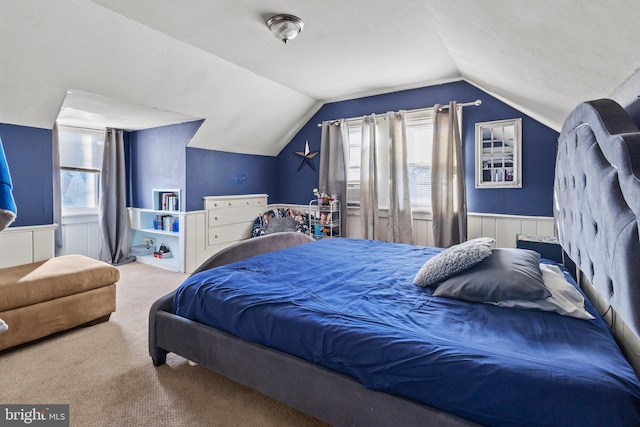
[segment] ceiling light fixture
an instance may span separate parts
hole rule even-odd
[[[285,44],[290,40],[296,37],[304,28],[304,22],[299,18],[295,16],[286,14],[279,14],[270,18],[266,23],[268,27],[272,32],[276,38],[283,41]]]

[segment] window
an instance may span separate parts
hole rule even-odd
[[[406,127],[409,181],[412,207],[417,210],[431,210],[431,163],[433,131],[431,110],[420,110],[415,112],[407,112],[406,117]],[[347,203],[351,205],[358,205],[360,196],[360,158],[362,130],[362,119],[348,121],[349,147],[349,161],[347,199]],[[378,116],[376,122],[380,139],[378,148],[379,164],[378,172],[380,180],[379,185],[379,206],[383,208],[388,206],[388,168],[387,164],[388,152],[388,124],[384,116]]]
[[[61,174],[61,197],[63,210],[83,209],[96,209],[98,206],[100,170],[102,161],[105,131],[101,130],[67,127],[59,126],[59,142]]]
[[[361,159],[362,121],[360,120],[348,122],[349,148],[349,162],[347,182],[347,205],[359,205],[360,201],[360,175]]]

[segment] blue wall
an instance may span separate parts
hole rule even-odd
[[[451,83],[333,103],[325,104],[299,132],[277,158],[279,178],[278,202],[304,204],[313,198],[312,189],[318,186],[318,173],[307,166],[297,171],[301,159],[292,152],[304,150],[305,139],[309,141],[311,151],[320,150],[321,129],[316,125],[326,120],[355,117],[373,113],[377,114],[403,109],[407,110],[433,106],[437,103],[448,104],[452,99],[462,103],[482,99],[482,105],[477,107],[466,107],[463,111],[463,149],[466,175],[467,203],[469,212],[541,216],[552,216],[553,181],[558,133],[464,81]],[[519,189],[475,189],[475,122],[522,118],[523,144],[523,187]],[[319,156],[314,159],[315,167],[319,169]]]
[[[129,152],[128,161],[129,165],[130,187],[129,186],[131,206],[141,208],[153,208],[152,189],[179,189],[182,193],[182,210],[185,206],[186,146],[200,126],[203,121],[194,121],[185,123],[160,127],[132,132],[128,134]]]
[[[17,214],[16,221],[10,227],[22,226],[43,225],[53,223],[53,206],[52,155],[52,131],[45,129],[6,124],[0,124],[0,134],[11,174],[13,186],[13,193],[17,208]]]
[[[187,190],[186,211],[203,210],[203,196],[247,194],[268,194],[271,204],[278,199],[278,169],[276,157],[241,154],[191,148],[186,149],[186,184]]]
[[[129,149],[130,203],[133,207],[152,208],[152,189],[180,189],[182,193],[182,209],[188,211],[203,210],[203,197],[218,195],[267,193],[272,201],[277,196],[278,182],[277,163],[275,157],[242,154],[185,147],[203,122],[201,120],[185,123],[132,132],[128,136]]]

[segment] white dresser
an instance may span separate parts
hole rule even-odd
[[[252,228],[255,220],[259,214],[264,212],[267,206],[268,194],[251,194],[249,195],[217,196],[210,196],[204,197],[204,206],[206,214],[207,234],[206,244],[208,249],[215,252],[241,240],[251,237]]]

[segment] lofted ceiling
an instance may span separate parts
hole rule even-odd
[[[55,121],[78,125],[88,122],[131,130],[201,119],[205,120],[188,146],[251,154],[276,155],[325,102],[334,101],[463,79],[557,130],[577,102],[611,95],[638,67],[640,8],[631,0],[569,0],[562,2],[547,0],[460,0],[449,2],[430,0],[405,0],[398,2],[375,0],[270,0],[67,0],[59,3],[48,0],[3,0],[0,5],[0,122],[51,129]],[[268,18],[277,13],[295,14],[305,20],[304,32],[286,45],[274,38],[265,25]]]

